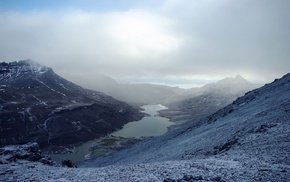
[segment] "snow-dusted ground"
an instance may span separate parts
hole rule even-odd
[[[121,166],[111,166],[99,168],[74,168],[52,167],[36,162],[19,161],[15,163],[7,165],[0,165],[0,177],[1,181],[162,181],[165,179],[181,179],[186,175],[190,175],[193,177],[207,181],[212,181],[219,178],[226,181],[250,181],[255,180],[259,181],[259,176],[256,169],[252,171],[249,166],[245,166],[239,163],[234,161],[216,159],[208,158],[210,159],[183,161],[171,161],[159,163],[127,165]],[[264,177],[268,176],[271,180],[271,174],[265,167],[260,169],[261,173],[265,174]],[[282,174],[281,179],[287,179],[285,171],[283,175],[281,171],[286,169],[275,169],[277,173],[281,173]]]
[[[71,181],[118,181],[122,182],[135,181],[163,181],[166,179],[179,180],[177,179],[190,178],[202,181],[290,181],[289,171],[290,171],[289,165],[271,164],[254,158],[249,161],[247,160],[242,162],[224,158],[226,159],[211,157],[205,159],[200,159],[177,161],[171,161],[143,164],[137,164],[114,166],[115,165],[98,168],[73,168],[55,167],[42,164],[38,162],[19,161],[11,164],[0,165],[0,180],[3,181]]]
[[[259,89],[250,92],[238,99],[230,105],[220,110],[209,117],[204,119],[197,123],[188,123],[183,127],[172,131],[160,137],[139,143],[127,149],[119,151],[115,153],[79,164],[79,168],[66,168],[44,165],[38,162],[29,162],[21,160],[14,162],[0,165],[0,180],[5,181],[171,181],[175,180],[184,181],[283,181],[290,181],[290,74],[289,74],[280,79]]]
[[[87,167],[148,163],[156,162],[177,161],[189,160],[192,161],[213,158],[220,160],[232,161],[236,161],[239,166],[248,166],[239,170],[246,173],[251,172],[258,176],[262,179],[273,181],[284,181],[283,175],[289,179],[290,173],[289,167],[290,163],[290,73],[282,78],[261,88],[250,92],[238,99],[230,105],[222,109],[209,117],[202,120],[198,123],[189,123],[182,128],[175,130],[155,139],[139,143],[128,149],[109,155],[85,162],[80,166]],[[269,179],[264,176],[271,175]],[[238,176],[238,173],[233,174]]]

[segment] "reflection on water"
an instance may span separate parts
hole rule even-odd
[[[51,154],[52,159],[59,163],[64,159],[68,159],[74,162],[78,162],[83,161],[88,157],[95,157],[103,154],[107,152],[112,148],[117,146],[126,145],[126,143],[131,143],[136,140],[130,139],[131,138],[147,137],[154,136],[158,136],[163,134],[167,132],[167,128],[175,123],[171,122],[166,118],[158,116],[158,111],[163,110],[168,108],[162,105],[145,105],[141,107],[145,110],[141,111],[150,115],[150,116],[145,117],[139,121],[131,122],[125,125],[122,129],[111,134],[112,136],[108,136],[100,139],[87,142],[75,147],[74,153],[58,154]]]
[[[141,107],[145,110],[143,112],[150,114],[150,116],[145,117],[138,121],[128,123],[120,130],[113,133],[111,134],[114,136],[118,136],[130,138],[128,137],[141,137],[158,136],[164,134],[168,131],[168,127],[176,123],[170,122],[169,123],[169,119],[162,117],[158,116],[158,111],[162,110],[167,109],[165,106],[158,104],[160,105],[146,105]]]
[[[90,148],[96,145],[97,141],[96,140],[92,140],[92,141],[87,142],[80,145],[75,148],[73,153],[57,154],[50,154],[50,155],[54,161],[58,162],[56,163],[62,163],[60,162],[64,159],[69,159],[75,163],[77,162],[84,161],[90,154]]]

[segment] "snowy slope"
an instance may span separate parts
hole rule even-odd
[[[47,157],[42,155],[35,143],[32,143],[20,146],[7,146],[0,149],[0,181],[10,182],[19,181],[96,181],[100,182],[107,181],[120,181],[120,182],[135,181],[208,181],[285,181],[289,180],[289,176],[287,172],[290,170],[288,165],[274,164],[270,165],[262,161],[253,160],[250,164],[238,162],[239,161],[221,159],[214,157],[209,157],[206,159],[200,159],[177,161],[158,162],[145,164],[136,164],[116,166],[110,166],[99,168],[67,168],[55,165],[54,166]]]
[[[259,89],[254,90],[239,98],[230,105],[218,111],[214,114],[196,123],[188,123],[182,128],[177,129],[157,138],[139,143],[130,148],[115,153],[104,157],[88,161],[79,165],[80,168],[72,169],[48,166],[38,163],[19,160],[13,163],[4,164],[0,165],[0,179],[3,181],[174,181],[172,180],[187,181],[193,180],[200,181],[290,181],[290,74],[289,74],[278,80]]]
[[[188,123],[185,127],[168,133],[160,137],[138,144],[127,150],[119,152],[115,155],[97,159],[93,162],[88,162],[90,166],[97,165],[120,164],[152,162],[160,161],[188,159],[213,155],[217,150],[228,142],[235,141],[232,147],[238,150],[246,150],[250,148],[255,148],[249,151],[256,153],[263,152],[262,148],[268,147],[282,148],[288,145],[290,148],[290,143],[286,143],[289,138],[290,124],[290,73],[281,79],[274,82],[263,87],[250,92],[244,96],[239,98],[231,104],[212,115],[198,122],[192,123]],[[279,142],[279,144],[276,143],[276,138]],[[262,146],[257,146],[258,143]],[[253,142],[255,139],[255,145]]]
[[[233,78],[229,77],[223,79],[215,83],[208,84],[202,87],[189,89],[173,101],[168,100],[169,102],[164,104],[170,109],[162,111],[161,110],[161,114],[166,117],[169,117],[172,121],[176,122],[193,121],[191,122],[197,121],[201,119],[214,113],[220,109],[230,104],[239,97],[243,95],[247,92],[254,89],[259,87],[261,85],[254,84],[248,81],[239,75]]]
[[[180,160],[191,160],[202,159],[212,157],[217,157],[222,159],[238,161],[240,163],[252,163],[251,160],[256,161],[262,161],[269,165],[278,164],[289,166],[290,157],[289,153],[290,149],[290,73],[281,79],[277,80],[272,83],[248,93],[244,96],[239,98],[230,105],[222,109],[205,119],[197,123],[193,123],[189,124],[185,127],[168,133],[163,136],[138,144],[129,149],[84,163],[83,166],[91,167],[96,166],[119,165],[129,164],[148,163],[160,161],[161,162],[171,160],[179,161]]]

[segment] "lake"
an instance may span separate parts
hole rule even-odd
[[[176,123],[170,122],[169,123],[169,119],[159,116],[158,115],[158,111],[163,110],[168,108],[160,104],[157,105],[145,105],[141,107],[145,110],[141,112],[143,112],[149,114],[150,116],[145,117],[138,121],[128,123],[124,125],[122,129],[112,133],[113,136],[117,136],[129,138],[132,137],[142,137],[159,136],[166,133],[168,131],[168,127],[175,124]]]
[[[136,138],[158,136],[164,134],[168,131],[168,127],[176,123],[170,122],[169,123],[169,119],[159,116],[158,115],[158,111],[163,110],[168,108],[164,106],[159,104],[157,105],[145,105],[141,107],[145,110],[141,111],[150,115],[147,116],[138,121],[131,122],[124,125],[123,128],[111,134],[111,136],[106,137],[96,140],[89,141],[80,145],[75,147],[74,153],[58,154],[51,154],[52,159],[59,163],[64,159],[69,159],[74,162],[78,162],[83,161],[87,158],[95,157],[103,154],[115,146],[125,145],[133,141],[129,138]]]

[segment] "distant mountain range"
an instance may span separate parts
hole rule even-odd
[[[126,149],[82,163],[79,167],[95,167],[114,166],[118,167],[125,166],[130,170],[129,167],[134,166],[131,172],[138,176],[142,174],[147,174],[149,179],[157,178],[166,181],[173,181],[180,180],[189,181],[192,179],[210,181],[289,181],[290,161],[289,151],[290,151],[290,86],[290,73],[279,79],[271,83],[247,93],[230,104],[211,115],[203,118],[196,122],[189,122],[181,128],[170,131],[162,136],[138,143],[127,149]],[[155,176],[150,177],[152,170]],[[130,175],[126,178],[132,179]],[[102,169],[98,168],[95,171]]]
[[[169,182],[174,181],[290,181],[290,175],[290,134],[290,73],[260,88],[250,91],[235,100],[226,95],[239,95],[249,83],[239,76],[235,78],[227,78],[214,84],[211,84],[197,90],[192,90],[196,95],[191,98],[180,101],[173,101],[171,107],[181,108],[189,108],[188,113],[198,109],[198,105],[202,108],[224,105],[224,101],[231,103],[213,113],[198,120],[191,118],[191,122],[185,123],[178,128],[170,131],[161,136],[145,140],[120,150],[78,164],[78,168],[54,167],[42,164],[54,165],[49,157],[41,155],[36,143],[32,143],[20,146],[7,146],[0,148],[0,173],[2,181],[157,181]],[[84,141],[89,138],[86,134],[94,135],[99,132],[98,127],[104,128],[115,125],[120,118],[128,120],[142,117],[137,110],[123,103],[101,93],[84,89],[54,74],[51,69],[29,61],[21,61],[10,63],[2,63],[0,71],[0,91],[1,95],[0,110],[0,126],[1,144],[12,143],[20,143],[30,139],[43,143],[58,143],[57,139],[62,143],[70,143],[66,140],[82,138],[78,141]]]
[[[163,85],[149,84],[139,84],[123,83],[119,83],[114,79],[110,77],[102,75],[99,75],[94,78],[94,83],[89,86],[92,89],[100,91],[117,99],[134,105],[158,104],[163,103],[169,98],[176,96],[186,90],[176,87],[172,87]]]
[[[120,128],[126,123],[140,119],[143,115],[136,109],[123,102],[139,105],[148,104],[165,104],[170,109],[161,112],[161,115],[169,118],[175,122],[196,121],[217,111],[248,91],[258,87],[239,76],[232,78],[226,78],[216,83],[209,84],[199,88],[184,89],[160,85],[148,84],[121,84],[109,77],[103,76],[96,77],[95,88],[99,91],[94,91],[83,88],[62,78],[54,73],[52,69],[38,64],[30,60],[25,60],[21,61],[8,63],[0,63],[0,112],[1,134],[0,145],[16,143],[22,143],[30,141],[37,141],[41,146],[71,144],[85,141],[103,136]],[[114,98],[124,101],[120,102]]]
[[[254,89],[260,86],[256,84],[251,83],[239,75],[234,78],[229,77],[214,83],[208,84],[202,87],[198,88],[193,88],[186,91],[173,101],[164,104],[170,109],[161,112],[161,115],[171,118],[171,120],[176,122],[193,121],[197,121],[202,118],[211,114],[233,102],[237,98],[244,95],[245,93]]]
[[[238,75],[234,78],[229,77],[219,81],[215,83],[208,84],[202,87],[194,87],[189,89],[185,89],[177,87],[173,87],[164,85],[151,84],[147,83],[146,84],[128,83],[119,83],[114,79],[110,77],[103,75],[99,75],[94,78],[94,83],[89,86],[92,89],[100,91],[117,99],[128,103],[140,105],[151,104],[166,104],[175,102],[195,97],[200,95],[206,92],[217,92],[217,94],[226,94],[240,96],[246,92],[251,90],[260,86],[256,84],[251,83],[243,78],[242,76]]]
[[[40,65],[30,60],[7,63],[3,62],[0,65],[0,145],[23,143],[33,141],[37,142],[43,147],[51,145],[60,145],[73,144],[86,141],[103,136],[119,129],[125,124],[129,122],[141,119],[144,115],[137,109],[123,102],[117,100],[100,92],[85,89],[55,74],[51,68]]]
[[[106,94],[123,101],[132,104],[142,105],[147,104],[162,104],[168,107],[170,109],[168,110],[161,111],[161,115],[168,118],[177,123],[181,123],[187,121],[196,121],[203,117],[207,116],[213,113],[234,101],[234,100],[243,95],[247,92],[260,86],[260,85],[251,83],[239,75],[233,78],[229,77],[214,83],[208,84],[202,87],[198,87],[189,89],[184,89],[162,85],[148,84],[135,84],[119,83],[111,77],[100,75],[95,78],[95,84],[91,86],[93,88]]]

